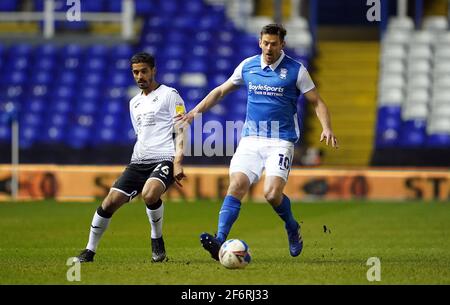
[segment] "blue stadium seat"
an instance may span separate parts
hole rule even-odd
[[[84,100],[79,100],[77,104],[75,113],[78,114],[82,114],[95,115],[98,110],[98,106],[95,99],[82,99]]]
[[[222,18],[217,18],[217,16],[211,15],[204,15],[197,21],[199,21],[198,26],[199,30],[206,30],[210,29],[217,28],[220,26],[222,21],[223,21]]]
[[[15,11],[18,9],[19,1],[20,0],[2,0],[0,3],[0,11]]]
[[[99,99],[100,95],[100,88],[99,88],[95,86],[92,86],[88,87],[82,87],[79,93],[79,98],[84,99]]]
[[[1,88],[4,90],[6,98],[16,100],[14,99],[20,100],[25,95],[26,87],[25,85],[17,85],[13,86],[8,86],[4,88]]]
[[[119,88],[110,87],[109,89],[108,87],[104,96],[107,99],[118,99],[118,98],[122,99],[126,99],[128,98],[127,94],[127,90],[128,89],[119,87]]]
[[[181,97],[185,100],[191,101],[195,103],[197,103],[201,101],[207,94],[206,90],[205,90],[202,88],[184,88],[180,87],[180,90],[182,90],[182,93],[180,93],[184,95]]]
[[[75,95],[75,89],[71,86],[66,86],[60,85],[62,86],[58,86],[53,90],[52,94],[56,99],[65,100],[73,99]]]
[[[160,65],[158,64],[162,61],[161,60],[159,56],[161,49],[156,45],[148,45],[144,44],[138,49],[142,51],[142,52],[146,52],[155,56],[156,56],[156,65]]]
[[[199,58],[192,58],[192,59],[187,61],[183,67],[183,70],[187,72],[203,72],[201,73],[207,72],[208,68],[208,65],[206,61]]]
[[[90,139],[91,131],[90,127],[76,126],[70,130],[66,136],[65,141],[70,147],[77,149],[85,148],[88,144]]]
[[[81,1],[81,9],[82,11],[91,12],[102,12],[106,10],[104,3],[102,0],[97,0],[95,1]]]
[[[46,125],[50,127],[53,127],[58,129],[62,128],[68,124],[68,116],[67,112],[54,112],[56,113],[51,113],[47,114],[46,119]]]
[[[14,70],[9,73],[4,73],[2,80],[3,85],[4,84],[11,85],[23,85],[27,80],[27,74],[22,70]]]
[[[14,56],[8,61],[6,65],[7,69],[12,71],[17,70],[25,70],[27,69],[30,62],[28,56],[20,55],[16,56]]]
[[[44,56],[37,58],[34,63],[32,70],[35,71],[52,71],[55,66],[55,59],[52,57],[42,57]]]
[[[179,29],[180,31],[191,30],[196,28],[198,24],[198,18],[196,18],[196,16],[189,14],[185,13],[187,14],[178,17],[174,19],[172,26],[175,28]]]
[[[99,118],[97,123],[99,128],[112,128],[116,129],[117,128],[121,125],[124,118],[128,120],[129,120],[129,116],[128,114],[120,113],[109,113],[107,114],[101,114]]]
[[[18,43],[20,44],[15,44],[13,45],[9,48],[9,52],[10,56],[18,57],[21,56],[29,56],[32,51],[33,51],[33,47],[31,44],[23,43]]]
[[[143,44],[146,44],[158,46],[162,45],[164,42],[164,34],[160,32],[155,32],[151,31],[144,34],[142,41]]]
[[[227,74],[229,78],[236,67],[233,61],[229,58],[222,58],[220,57],[212,60],[210,65],[213,70],[212,72],[216,73],[220,73]]]
[[[102,107],[102,111],[100,112],[107,114],[118,114],[123,112],[128,111],[128,105],[125,100],[119,99],[108,99],[103,102]]]
[[[182,68],[183,68],[183,60],[182,60],[178,58],[174,58],[172,59],[168,59],[166,60],[159,66],[158,67],[162,73],[167,72],[180,73]]]
[[[207,45],[203,44],[195,44],[190,52],[194,58],[205,57],[209,55],[209,48]]]
[[[376,137],[376,147],[379,148],[395,147],[398,146],[400,135],[400,131],[397,129],[391,128],[387,128],[385,129],[377,132]]]
[[[261,50],[256,42],[254,42],[254,43],[241,46],[238,51],[239,51],[239,58],[245,58],[260,54],[261,52]]]
[[[81,59],[80,57],[76,56],[69,56],[71,57],[66,57],[63,59],[63,63],[61,67],[61,69],[64,73],[64,71],[69,71],[78,69],[80,67]]]
[[[127,145],[131,145],[135,143],[136,139],[136,136],[130,119],[126,119],[128,120],[122,120],[122,124],[119,129],[119,133],[118,137],[121,144]]]
[[[384,106],[379,108],[378,109],[378,116],[376,130],[376,137],[375,141],[376,147],[380,148],[393,147],[398,145],[401,136],[400,134],[402,129],[401,108],[400,106]]]
[[[63,86],[71,86],[77,83],[78,81],[78,74],[76,71],[78,70],[68,70],[64,71],[61,71],[58,78],[59,80],[59,84]]]
[[[190,1],[184,1],[182,11],[186,13],[185,14],[192,16],[197,16],[206,11],[205,8],[206,8],[202,0],[192,0]]]
[[[169,73],[161,73],[159,77],[156,79],[160,79],[161,82],[166,85],[169,86],[177,88],[179,87],[179,74],[177,73],[167,72]]]
[[[172,16],[176,14],[179,11],[180,3],[182,3],[182,1],[174,0],[170,1],[162,1],[160,4],[160,9],[159,13],[164,16]]]
[[[58,51],[58,47],[51,43],[44,43],[38,46],[37,46],[34,52],[34,55],[36,59],[38,59],[44,57],[53,57],[57,55]]]
[[[158,2],[157,1],[139,0],[135,0],[135,10],[137,15],[148,15],[153,14],[158,12],[159,8]]]
[[[49,93],[49,86],[45,85],[34,85],[30,87],[30,96],[35,97],[39,97],[46,98]]]
[[[131,74],[129,73],[116,73],[110,76],[111,85],[113,86],[124,87],[133,83],[133,78]]]
[[[72,111],[73,109],[73,104],[72,100],[65,98],[61,99],[55,98],[50,106],[51,111],[57,114],[62,114],[60,115],[66,114]],[[58,119],[60,118],[55,118]]]
[[[432,135],[428,135],[426,142],[428,147],[437,148],[450,148],[450,134],[430,134]]]
[[[40,113],[47,109],[47,105],[48,106],[45,100],[41,98],[29,98],[27,101],[27,103],[26,108],[33,113]]]
[[[102,57],[90,57],[92,58],[87,58],[83,61],[82,65],[82,69],[87,72],[98,71],[104,70],[107,66],[107,64],[106,60]]]
[[[39,114],[28,112],[25,113],[19,117],[19,121],[21,125],[26,126],[36,127],[41,125],[43,121],[42,116]]]
[[[399,106],[383,106],[378,109],[377,130],[379,132],[384,132],[385,130],[392,129],[396,130],[398,132],[400,129],[402,124],[401,113],[401,107]]]
[[[31,84],[38,84],[47,85],[51,84],[54,80],[53,78],[53,74],[51,72],[43,70],[44,71],[38,71],[32,74],[31,80]]]
[[[186,47],[186,42],[187,44],[189,39],[190,41],[190,37],[189,33],[185,32],[177,31],[167,31],[165,34],[164,39],[166,43],[166,48],[170,48],[170,47],[175,45],[179,47]]]
[[[216,72],[218,73],[211,73],[207,79],[208,79],[208,87],[211,89],[213,89],[218,86],[225,82],[231,75],[232,74],[227,74]]]
[[[4,124],[0,124],[0,143],[9,143],[11,140],[11,129],[9,125]]]
[[[134,52],[133,48],[128,44],[119,44],[112,47],[111,46],[110,53],[110,60],[124,59],[128,59],[128,60],[133,56]]]
[[[226,44],[231,44],[238,36],[239,35],[235,32],[234,31],[221,29],[222,30],[217,31],[214,36],[217,40],[219,45]]]
[[[38,139],[39,135],[38,130],[40,129],[35,126],[32,126],[22,125],[20,129],[19,130],[19,144],[22,149],[31,147],[36,141]]]
[[[199,43],[202,44],[206,44],[211,43],[211,41],[215,38],[216,34],[211,30],[200,30],[202,31],[197,31],[194,38],[195,40],[195,44]]]
[[[171,19],[166,17],[163,15],[157,15],[155,16],[151,16],[151,17],[147,19],[147,21],[144,26],[147,32],[161,33],[165,28],[166,30],[171,23]]]
[[[107,56],[109,53],[109,48],[103,44],[94,44],[96,45],[92,45],[86,48],[85,53],[85,57],[88,61],[91,58],[101,58]]]
[[[122,0],[110,0],[105,2],[107,3],[106,7],[107,11],[114,12],[121,12],[122,8]]]
[[[44,127],[43,127],[39,137],[38,142],[47,143],[62,143],[64,139],[64,137],[65,127],[61,125],[61,126],[48,125]]]
[[[117,58],[119,59],[111,60],[111,69],[116,70],[125,70],[131,74],[130,59],[131,58]]]
[[[400,135],[400,145],[404,147],[420,147],[424,145],[426,141],[426,120],[408,120],[403,123]]]
[[[57,11],[61,12],[65,11],[70,7],[65,4],[67,3],[66,0],[55,0],[55,4],[54,5],[55,11]],[[46,0],[34,0],[34,10],[37,11],[43,11],[44,7],[44,1]],[[85,1],[80,1],[83,2]]]
[[[71,43],[71,44],[64,45],[60,50],[60,55],[62,59],[64,59],[68,57],[73,57],[80,58],[83,52],[83,49],[81,45],[75,43]]]
[[[93,72],[86,72],[84,76],[83,78],[82,76],[82,85],[85,86],[96,86],[101,84],[104,79],[104,76],[101,74],[103,73]]]
[[[236,55],[236,54],[233,49],[233,48],[227,45],[220,45],[212,52],[218,57],[229,58],[231,59],[235,57]]]
[[[96,129],[95,134],[92,140],[94,141],[92,141],[94,145],[111,144],[116,143],[120,141],[119,136],[120,138],[120,135],[117,128],[101,127],[103,128]]]

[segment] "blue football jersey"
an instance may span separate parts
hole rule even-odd
[[[245,122],[242,132],[242,136],[255,136],[281,139],[292,142],[297,142],[299,138],[300,134],[297,115],[297,101],[300,95],[313,89],[315,86],[306,69],[301,63],[293,59],[282,52],[281,56],[276,62],[271,65],[265,64],[260,54],[246,59],[236,68],[230,80],[236,85],[246,85],[248,94],[247,97],[247,110]]]

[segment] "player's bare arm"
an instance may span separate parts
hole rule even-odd
[[[338,144],[337,139],[333,132],[331,125],[331,121],[329,112],[327,107],[325,103],[321,98],[319,94],[315,88],[303,94],[308,102],[312,103],[323,130],[320,137],[320,142],[325,141],[326,145],[329,145],[330,142],[333,148],[338,148]]]
[[[174,127],[175,131],[175,147],[174,170],[174,180],[178,186],[182,187],[181,181],[187,176],[184,173],[182,162],[184,157],[184,144],[186,137],[185,129],[180,122],[176,122]]]
[[[224,96],[237,89],[239,86],[234,85],[231,80],[227,80],[226,82],[215,88],[199,103],[198,103],[196,107],[187,113],[183,115],[179,115],[175,116],[175,120],[178,121],[189,124],[192,122],[196,115],[203,113],[207,111],[218,103]]]

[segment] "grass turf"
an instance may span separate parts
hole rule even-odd
[[[229,284],[450,284],[450,204],[434,202],[382,203],[369,202],[293,203],[294,216],[302,221],[304,249],[298,258],[290,258],[284,225],[268,204],[243,203],[240,216],[228,237],[244,239],[249,245],[252,255],[252,263],[244,270],[228,270],[210,258],[200,245],[199,234],[204,231],[215,232],[220,202],[169,202],[165,204],[164,235],[169,261],[157,264],[150,262],[149,224],[142,202],[136,201],[123,207],[115,214],[109,227],[102,239],[94,263],[81,264],[81,282],[68,282],[66,278],[66,262],[69,257],[77,255],[86,245],[92,216],[99,203],[59,203],[51,201],[22,203],[0,203],[0,284]],[[367,270],[372,266],[365,265],[369,257],[378,257],[381,262],[381,282],[369,282],[366,277]]]

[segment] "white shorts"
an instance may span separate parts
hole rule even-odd
[[[243,137],[240,142],[234,155],[231,161],[229,170],[230,174],[237,172],[241,172],[247,175],[251,184],[257,182],[260,178],[264,169],[266,172],[266,176],[277,176],[282,178],[287,181],[294,153],[294,144],[285,140],[269,138],[247,137]]]

